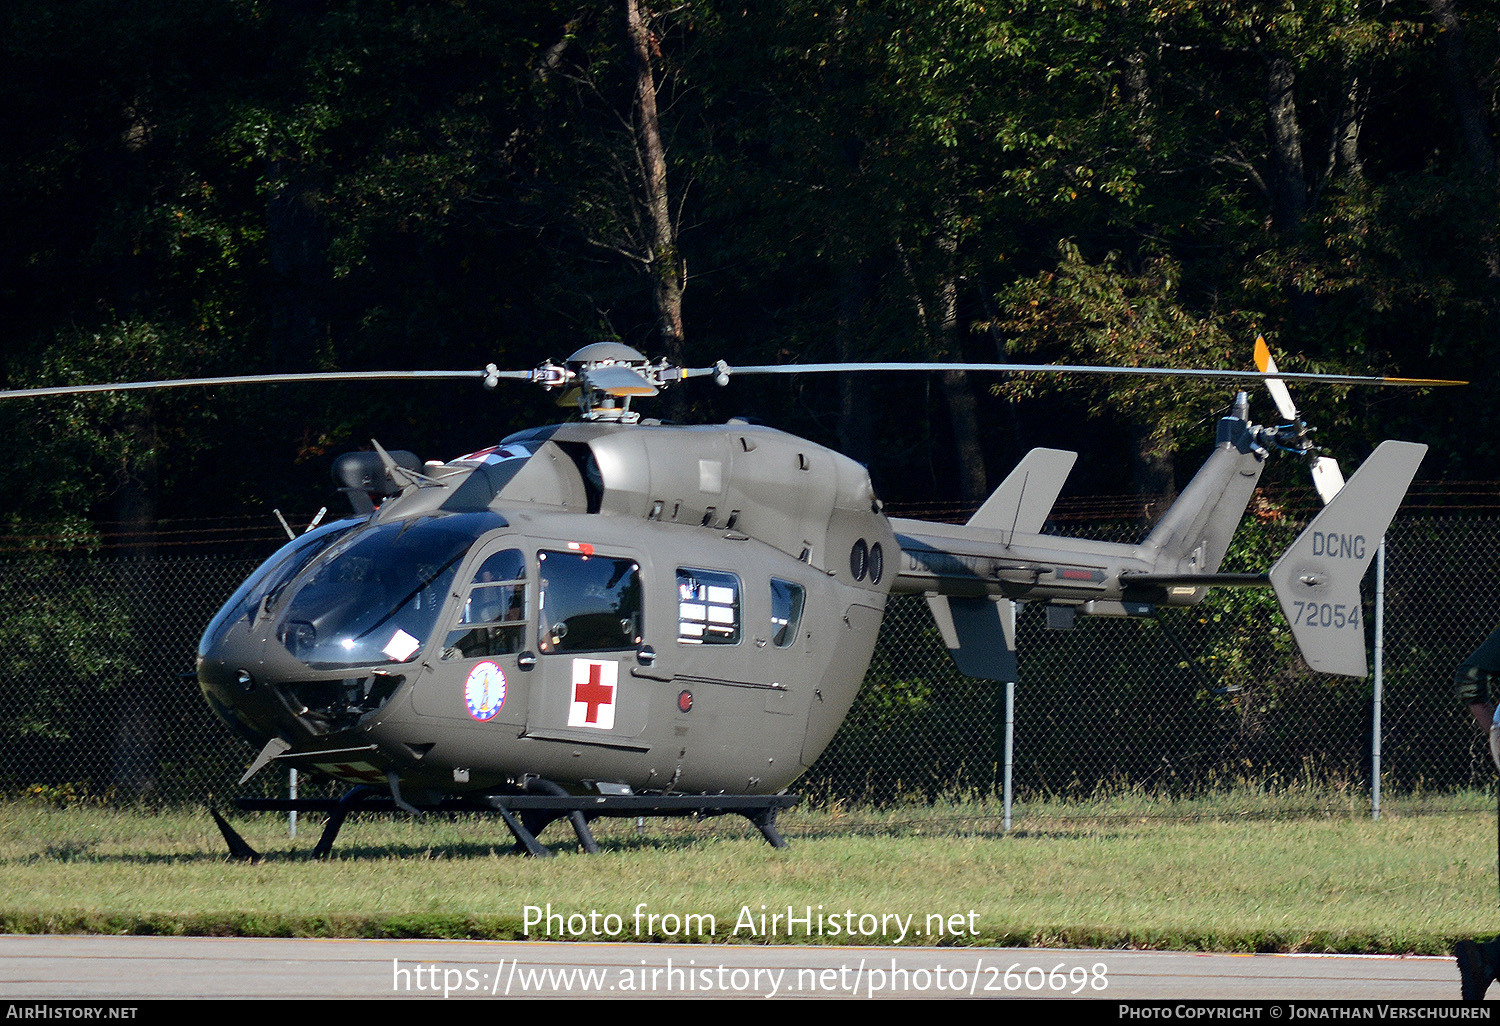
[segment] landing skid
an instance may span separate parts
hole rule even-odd
[[[778,812],[800,802],[801,795],[572,795],[547,782],[532,781],[528,793],[445,797],[437,803],[413,805],[418,812],[460,812],[498,814],[517,841],[513,851],[539,857],[551,857],[554,853],[537,839],[539,834],[556,819],[568,818],[582,848],[591,854],[599,850],[587,822],[598,817],[642,817],[742,815],[753,823],[768,843],[779,849],[788,845],[774,824]],[[320,859],[330,856],[335,839],[347,818],[357,812],[402,812],[407,802],[398,803],[385,791],[359,784],[337,799],[283,799],[239,798],[234,803],[239,810],[249,812],[320,812],[329,816],[312,856]],[[234,858],[254,862],[262,858],[213,808],[209,809]],[[535,793],[555,789],[557,793]]]

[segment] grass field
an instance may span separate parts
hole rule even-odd
[[[743,821],[600,821],[601,854],[582,855],[561,823],[544,835],[560,853],[551,860],[509,855],[510,839],[496,819],[356,817],[346,825],[331,861],[306,859],[322,825],[305,816],[297,840],[288,840],[285,818],[239,816],[238,829],[268,857],[256,866],[230,862],[206,810],[61,809],[23,800],[0,804],[0,931],[607,939],[632,940],[1140,947],[1234,951],[1447,952],[1459,936],[1500,932],[1493,797],[1477,793],[1388,804],[1377,823],[1360,795],[1333,796],[1311,815],[1304,799],[1264,793],[1177,803],[1144,798],[1022,805],[1010,835],[1000,833],[998,807],[983,801],[876,809],[795,809],[780,820],[792,847],[773,850]]]

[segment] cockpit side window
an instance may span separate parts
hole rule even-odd
[[[539,591],[538,610],[538,646],[543,653],[619,650],[637,647],[642,639],[642,585],[639,565],[634,560],[570,551],[538,552]]]
[[[724,572],[678,567],[676,577],[679,606],[679,642],[686,644],[738,644],[741,636],[740,583],[736,575]]]
[[[781,579],[771,578],[772,616],[771,628],[773,644],[780,649],[794,645],[797,639],[805,601],[805,592],[802,586]]]
[[[461,608],[457,627],[448,633],[443,654],[444,659],[473,658],[519,653],[524,648],[527,612],[526,560],[519,549],[507,549],[487,557],[476,574]]]

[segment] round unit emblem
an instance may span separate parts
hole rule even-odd
[[[465,695],[468,711],[473,718],[481,722],[488,721],[496,715],[502,706],[506,695],[506,679],[502,669],[495,662],[485,661],[475,665],[468,674],[465,686]]]

